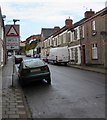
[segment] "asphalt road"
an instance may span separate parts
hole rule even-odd
[[[32,113],[33,118],[104,118],[105,116],[105,78],[104,74],[101,74],[93,72],[87,71],[69,67],[67,66],[60,66],[48,64],[51,71],[52,85],[47,85],[44,81],[40,82],[36,82],[26,85],[28,86],[23,87],[24,93],[26,97]]]

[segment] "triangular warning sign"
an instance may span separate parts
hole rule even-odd
[[[15,25],[11,25],[6,35],[7,36],[19,36],[19,35],[14,26]]]

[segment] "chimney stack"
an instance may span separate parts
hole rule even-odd
[[[72,25],[73,21],[74,20],[70,19],[70,16],[69,18],[65,20],[65,26],[67,27],[71,27]]]
[[[59,31],[60,29],[60,27],[59,26],[55,26],[53,30],[54,33]]]
[[[93,12],[91,8],[90,11],[86,11],[84,15],[85,15],[85,18],[88,18],[94,16],[92,15],[96,15],[95,14],[94,10]]]

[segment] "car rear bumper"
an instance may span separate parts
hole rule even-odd
[[[29,76],[23,76],[19,77],[21,81],[26,82],[34,81],[46,79],[50,78],[50,73],[48,72],[49,73],[45,73],[41,75],[41,74],[36,75],[34,76],[35,75]]]

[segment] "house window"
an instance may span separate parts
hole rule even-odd
[[[69,31],[67,34],[67,39],[69,43],[70,41],[71,37],[70,39],[71,36],[69,35],[71,35]]]
[[[48,39],[49,47],[50,45],[50,39]]]
[[[53,42],[51,38],[50,41],[50,46],[53,46]]]
[[[71,42],[74,41],[74,32],[72,32],[72,38],[71,36],[72,40]]]
[[[54,46],[56,46],[56,38],[54,38]]]
[[[75,49],[73,48],[71,48],[71,56],[70,54],[71,58],[71,62],[74,62],[75,60]]]
[[[84,26],[82,26],[82,38],[84,38]]]
[[[55,39],[53,39],[53,46],[55,46]]]
[[[92,59],[98,59],[98,55],[97,44],[92,44]]]
[[[55,38],[55,44],[57,47],[57,38]]]
[[[66,33],[64,33],[63,36],[63,43],[66,43]]]
[[[63,35],[61,35],[61,45],[63,42]]]
[[[62,44],[61,43],[61,36],[60,35],[58,41],[59,39],[59,44],[58,45]]]
[[[92,30],[95,31],[96,29],[95,25],[95,21],[92,21]]]
[[[75,29],[74,34],[74,40],[77,40],[77,29]]]
[[[77,40],[81,39],[80,38],[80,27],[77,27]]]
[[[76,46],[75,51],[75,62],[78,62],[78,50]]]
[[[92,21],[92,35],[96,35],[96,22],[94,21]]]

